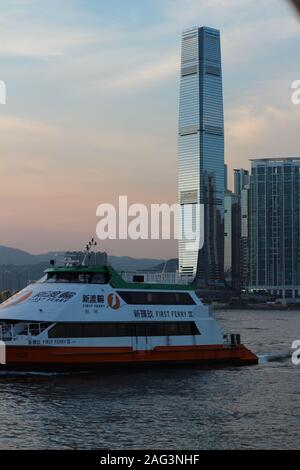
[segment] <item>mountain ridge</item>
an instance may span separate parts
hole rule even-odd
[[[52,252],[37,254],[32,254],[26,251],[17,248],[0,245],[0,266],[6,266],[10,265],[17,266],[30,266],[46,262],[55,257],[56,252]],[[120,270],[152,269],[159,265],[164,264],[166,260],[158,258],[137,258],[126,256],[115,256],[109,256],[109,262],[115,269]]]

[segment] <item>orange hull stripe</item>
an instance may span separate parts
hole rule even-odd
[[[148,351],[137,351],[130,348],[125,348],[65,347],[49,347],[37,346],[33,347],[11,346],[7,346],[7,364],[13,363],[58,364],[80,364],[123,363],[146,362],[191,362],[229,361],[236,360],[242,362],[253,362],[257,361],[257,357],[243,345],[232,348],[228,348],[221,345],[217,346],[187,346],[165,347],[158,347]]]

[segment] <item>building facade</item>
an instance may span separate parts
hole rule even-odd
[[[300,158],[279,158],[275,159],[267,158],[263,159],[252,160],[252,167],[250,185],[250,291],[266,291],[281,298],[300,298]]]
[[[239,231],[240,229],[239,250],[240,288],[246,289],[249,284],[250,267],[249,250],[249,207],[250,185],[250,178],[249,171],[244,169],[234,169],[234,192],[239,198],[240,212]]]
[[[246,187],[249,187],[250,182],[250,178],[249,171],[241,168],[242,169],[234,169],[234,193],[238,195],[239,196],[241,195],[241,191]]]
[[[225,194],[224,227],[224,271],[225,281],[228,286],[238,290],[240,289],[241,282],[240,271],[240,259],[241,223],[241,213],[240,200],[239,196],[232,192],[227,190]]]
[[[187,249],[187,242],[184,238],[182,222],[180,229],[183,240],[179,240],[179,272],[194,275],[197,286],[222,285],[224,281],[224,130],[220,31],[211,28],[203,27],[188,30],[183,33],[182,40],[181,75],[180,85],[178,161],[178,198],[183,210],[184,205],[204,205],[204,248]],[[195,211],[190,211],[190,223],[195,224]]]

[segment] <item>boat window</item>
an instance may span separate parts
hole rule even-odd
[[[160,305],[191,305],[195,304],[195,302],[189,293],[171,292],[132,291],[131,291],[118,291],[119,296],[128,304],[137,304]]]
[[[105,273],[95,273],[65,272],[48,272],[46,278],[40,282],[49,283],[70,283],[93,284],[106,284],[108,281],[108,275]]]
[[[66,329],[65,324],[59,323],[57,324],[49,330],[48,335],[49,338],[65,338],[66,336]],[[72,325],[69,325],[69,329],[71,326]]]
[[[197,335],[201,334],[194,322],[185,322],[142,322],[136,323],[130,322],[122,323],[118,322],[112,323],[57,323],[48,333],[48,338],[75,338],[112,337],[148,336],[172,336],[193,335]]]
[[[93,275],[92,273],[91,281],[89,281],[93,284],[106,284],[108,281],[108,276],[104,273],[94,273]]]

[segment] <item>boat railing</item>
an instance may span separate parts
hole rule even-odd
[[[232,334],[224,334],[223,337],[223,344],[228,347],[235,347],[240,345],[241,343],[241,338],[240,334],[234,334],[230,333]]]
[[[21,335],[22,336],[38,336],[51,324],[46,322],[20,322],[18,323],[10,324],[4,323],[0,324],[0,341],[11,341],[15,340],[17,336]]]
[[[193,277],[189,275],[186,275],[175,272],[166,272],[168,273],[158,272],[139,271],[131,272],[124,272],[119,272],[124,281],[131,283],[140,283],[163,284],[177,284],[188,285],[193,281]]]
[[[5,324],[0,326],[0,340],[6,342],[4,341],[9,341],[13,340],[14,336],[14,325],[12,324]]]

